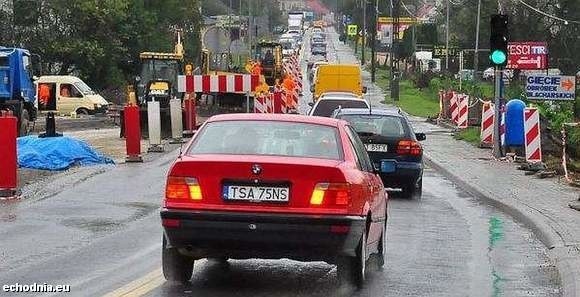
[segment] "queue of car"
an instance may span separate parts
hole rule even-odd
[[[362,97],[367,90],[362,84],[360,65],[329,64],[325,57],[317,52],[308,61],[309,79],[312,83],[311,111],[306,115],[260,114],[230,114],[213,116],[203,124],[174,162],[168,173],[161,217],[164,234],[162,244],[162,260],[163,274],[167,280],[186,282],[191,278],[195,261],[204,258],[218,260],[259,258],[268,259],[287,258],[302,261],[323,261],[337,265],[337,275],[340,281],[361,287],[364,283],[368,264],[371,259],[381,268],[385,263],[387,213],[389,194],[385,186],[400,188],[404,196],[421,198],[423,163],[421,142],[426,135],[415,132],[406,117],[399,109],[375,109]],[[286,51],[300,46],[294,33],[280,38]],[[324,33],[321,28],[314,28],[312,36],[321,39]],[[311,39],[312,50],[320,40]]]

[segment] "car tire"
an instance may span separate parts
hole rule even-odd
[[[85,108],[80,108],[76,110],[76,114],[79,115],[88,116],[89,114],[89,110]]]
[[[165,237],[163,238],[162,257],[162,264],[163,274],[166,280],[178,282],[183,283],[187,283],[191,279],[193,272],[194,259],[183,255],[175,248],[168,248],[167,243]]]
[[[386,220],[384,224],[383,223],[382,233],[379,241],[377,257],[377,265],[380,271],[383,269],[386,262],[386,244],[387,246],[386,237],[387,233],[386,226]]]
[[[404,198],[415,199],[421,199],[422,195],[422,177],[416,184],[412,184],[404,186],[403,185],[402,191],[402,195]]]
[[[366,277],[366,230],[362,236],[355,257],[344,257],[340,259],[337,268],[337,272],[338,278],[341,284],[348,284],[356,286],[358,288],[362,288]]]

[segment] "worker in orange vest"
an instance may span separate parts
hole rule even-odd
[[[292,92],[294,91],[296,86],[294,81],[290,75],[286,74],[282,83],[283,87],[287,90]]]
[[[40,108],[45,111],[48,107],[49,102],[51,97],[51,85],[47,84],[41,84],[43,83],[39,84],[39,92],[38,90],[39,98],[39,103],[40,103],[42,107]]]
[[[286,105],[291,108],[297,108],[297,101],[295,97],[295,89],[296,85],[294,81],[290,75],[286,74],[282,83],[282,86],[285,91],[286,95]]]
[[[252,75],[261,75],[263,70],[260,62],[258,61],[253,65],[252,70]]]

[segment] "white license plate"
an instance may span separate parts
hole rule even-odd
[[[223,193],[224,199],[231,200],[253,201],[260,202],[289,202],[289,188],[285,187],[272,187],[250,186],[235,186],[231,185],[229,186],[224,186]]]
[[[388,150],[387,144],[365,144],[366,149],[367,151],[376,152],[387,152]]]

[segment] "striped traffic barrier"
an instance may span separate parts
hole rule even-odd
[[[541,141],[540,127],[539,116],[539,112],[537,108],[526,108],[524,111],[524,120],[525,142],[526,161],[530,163],[535,163],[542,162]]]
[[[17,170],[18,166],[17,159],[17,131],[18,119],[9,111],[2,110],[0,113],[0,125],[3,129],[0,129],[0,155],[2,156],[0,159],[0,200],[8,200],[17,198],[18,194],[18,177]]]
[[[458,95],[456,92],[452,92],[451,94],[450,101],[450,108],[451,118],[453,123],[457,124],[458,116]]]
[[[499,129],[500,133],[500,145],[501,147],[505,146],[505,137],[506,131],[505,118],[505,107],[503,107],[500,111],[500,125]]]
[[[459,95],[458,104],[458,111],[457,120],[458,118],[457,124],[458,128],[462,128],[463,129],[468,127],[468,123],[469,105],[468,107],[469,100],[469,96],[464,94],[460,94],[462,95]]]
[[[272,96],[269,95],[271,94],[260,94],[262,95],[255,96],[254,99],[254,113],[272,113],[274,110],[274,108],[272,100]]]
[[[491,147],[493,144],[494,119],[494,115],[495,109],[493,103],[488,102],[483,103],[482,112],[481,126],[480,137],[480,147]]]
[[[256,87],[260,84],[260,75],[242,74],[238,74],[234,75],[178,75],[178,92],[197,93],[245,93],[254,91]]]

